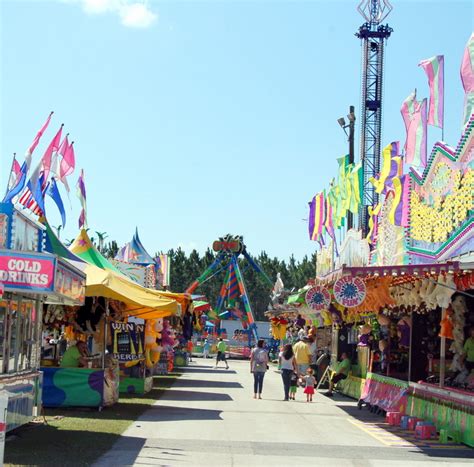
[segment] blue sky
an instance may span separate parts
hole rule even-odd
[[[315,251],[316,245],[307,239],[307,203],[336,173],[336,159],[346,152],[345,136],[336,121],[352,103],[360,111],[360,42],[353,35],[363,20],[356,11],[357,1],[155,1],[126,10],[115,0],[56,0],[42,1],[2,0],[1,5],[1,115],[0,127],[1,187],[5,186],[13,151],[21,157],[51,109],[56,114],[34,157],[36,162],[62,122],[75,143],[78,168],[84,168],[88,193],[88,221],[92,230],[105,231],[121,244],[130,239],[137,225],[144,244],[151,253],[177,246],[204,251],[217,236],[229,233],[243,234],[250,252],[264,251],[286,259],[292,252],[298,258]],[[471,1],[393,1],[394,9],[387,20],[394,30],[387,46],[383,142],[404,139],[403,124],[399,113],[400,103],[417,86],[419,96],[428,96],[427,82],[417,62],[437,54],[445,54],[446,69],[445,140],[454,146],[458,141],[463,99],[459,68],[464,46],[472,30],[473,7]],[[73,192],[65,238],[76,236],[79,205]],[[59,222],[55,207],[48,202],[48,214],[54,225]],[[430,129],[431,144],[442,136],[439,130]],[[75,186],[78,170],[68,180]]]

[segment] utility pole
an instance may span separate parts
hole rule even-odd
[[[348,138],[349,146],[349,159],[348,161],[349,165],[354,164],[355,160],[354,142],[355,128],[355,119],[356,121],[355,112],[355,108],[351,105],[349,108],[349,113],[347,116],[349,123],[346,123],[344,117],[339,118],[338,121],[339,124],[346,134]],[[353,213],[349,211],[347,214],[347,226],[348,230],[354,228]]]
[[[349,165],[354,164],[355,161],[354,156],[354,144],[355,122],[355,117],[354,106],[350,106],[349,111],[348,120],[349,118],[349,134],[348,138],[349,144]],[[354,228],[353,213],[348,210],[347,219],[347,226],[348,230]]]

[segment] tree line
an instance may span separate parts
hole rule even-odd
[[[251,256],[274,283],[279,272],[286,289],[298,289],[304,286],[310,278],[315,277],[315,253],[310,259],[306,256],[299,262],[292,255],[288,261],[281,260],[275,257],[271,259],[264,250],[257,256]],[[188,256],[182,248],[168,250],[168,254],[171,262],[170,281],[170,290],[177,292],[183,292],[193,281],[199,277],[214,260],[216,255],[209,247],[202,256],[194,249]],[[245,259],[239,259],[239,263],[245,283],[250,302],[254,313],[255,319],[260,320],[265,320],[264,314],[270,301],[271,287],[265,279],[251,267]],[[212,306],[215,306],[227,269],[224,263],[224,269],[217,267],[217,272],[196,289],[195,294],[201,294],[206,296]]]
[[[293,255],[287,261],[276,258],[270,258],[266,252],[262,251],[258,256],[251,256],[274,283],[279,272],[286,290],[298,289],[306,285],[307,281],[315,276],[316,255],[314,254],[309,258],[305,255],[301,261],[296,261]],[[214,261],[216,255],[209,247],[202,256],[195,249],[188,254],[180,248],[167,251],[171,265],[169,289],[174,292],[184,292],[191,283],[200,276],[209,265]],[[264,314],[270,301],[271,287],[265,279],[249,265],[245,259],[238,259],[253,312],[256,320],[265,320]],[[224,263],[224,269],[218,267],[215,273],[196,289],[195,294],[205,295],[211,304],[215,306],[227,269]],[[119,249],[116,240],[105,241],[107,234],[97,232],[90,237],[93,243],[106,258],[114,258]],[[156,256],[166,252],[158,252]],[[71,243],[71,239],[65,243]]]

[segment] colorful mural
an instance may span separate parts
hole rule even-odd
[[[118,389],[119,383],[118,368],[112,368],[104,370],[100,369],[74,368],[46,368],[42,368],[43,374],[43,407],[101,407],[113,404],[118,401]]]

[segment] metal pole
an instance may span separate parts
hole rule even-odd
[[[349,134],[348,138],[349,144],[349,165],[354,164],[354,150],[355,116],[355,108],[351,105],[349,108],[349,126],[348,124],[349,130]],[[347,228],[348,230],[352,229],[354,225],[353,216],[352,212],[348,211],[347,216]]]
[[[446,354],[446,339],[445,337],[441,337],[440,352],[440,375],[439,384],[440,388],[444,387],[445,374]],[[446,310],[444,307],[442,310],[442,320],[445,319],[446,314]]]
[[[413,343],[413,326],[414,322],[413,315],[412,313],[412,320],[410,328],[409,345],[409,353],[408,372],[408,382],[411,381],[412,363],[412,357],[413,351],[412,347]]]

